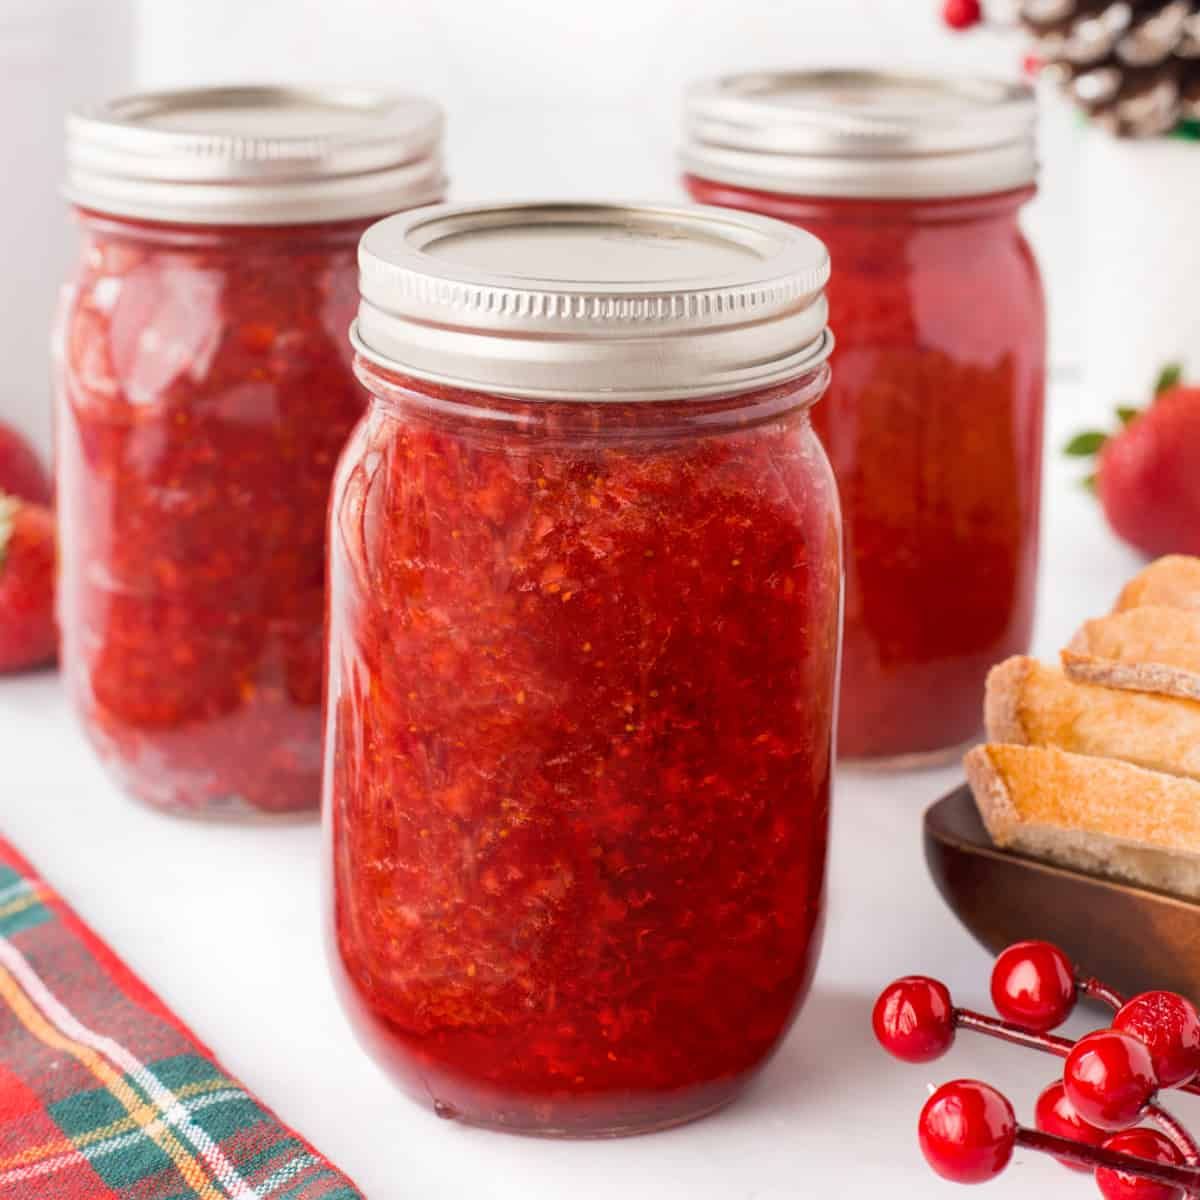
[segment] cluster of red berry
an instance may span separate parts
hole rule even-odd
[[[984,18],[981,0],[944,0],[942,14],[944,22],[951,28],[957,30],[963,30],[968,29],[982,22]]]
[[[1178,1121],[1156,1103],[1157,1092],[1170,1087],[1200,1094],[1200,1014],[1186,998],[1172,992],[1147,992],[1126,1001],[1099,981],[1079,975],[1061,949],[1044,942],[1022,942],[999,956],[992,973],[991,996],[1001,1019],[955,1007],[947,987],[933,979],[916,975],[894,981],[880,996],[873,1011],[874,1032],[881,1045],[896,1058],[909,1063],[931,1062],[949,1050],[958,1029],[967,1029],[1065,1058],[1063,1076],[1044,1089],[1035,1106],[1035,1129],[1018,1125],[1010,1102],[992,1086],[970,1079],[945,1084],[933,1093],[921,1112],[918,1129],[920,1146],[931,1167],[944,1178],[961,1183],[984,1183],[1006,1168],[1016,1145],[1051,1154],[1070,1168],[1092,1171],[1106,1200],[1176,1200],[1200,1193],[1200,1150]],[[1074,1042],[1050,1033],[1070,1016],[1081,994],[1114,1008],[1112,1025]]]

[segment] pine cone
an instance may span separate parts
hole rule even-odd
[[[1171,132],[1185,119],[1200,120],[1200,0],[1019,0],[1021,23],[1033,34],[1047,71],[1099,122],[1120,136],[1145,137]]]

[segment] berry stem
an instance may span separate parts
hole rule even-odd
[[[984,1014],[965,1009],[955,1008],[954,1013],[955,1024],[958,1028],[970,1030],[987,1036],[1065,1058],[1074,1046],[1074,1041],[1051,1034],[1038,1033]]]
[[[1079,991],[1087,997],[1098,1001],[1117,1011],[1125,1005],[1125,998],[1100,980],[1089,976],[1079,976],[1076,981]]]
[[[1194,1165],[1176,1165],[1156,1162],[1120,1152],[1091,1146],[1081,1142],[1021,1126],[1017,1126],[1016,1143],[1026,1148],[1094,1170],[1103,1167],[1132,1174],[1144,1179],[1195,1194],[1200,1188],[1200,1168]]]
[[[1200,1166],[1200,1150],[1192,1137],[1174,1116],[1156,1104],[1152,1104],[1146,1108],[1146,1116],[1150,1118],[1175,1145],[1187,1164],[1194,1167]]]
[[[997,1039],[1043,1052],[1065,1059],[1075,1045],[1074,1041],[1051,1034],[1037,1033],[987,1015],[970,1010],[955,1008],[954,1021],[957,1028],[964,1029]],[[1200,1079],[1172,1089],[1194,1095],[1200,1095]],[[1116,993],[1111,993],[1112,999],[1117,999]],[[1104,1003],[1113,1003],[1107,998]]]

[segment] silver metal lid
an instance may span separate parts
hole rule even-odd
[[[744,73],[699,83],[690,89],[686,98],[683,164],[689,174],[752,189],[803,195],[855,198],[929,198],[985,194],[1029,185],[1036,177],[1036,102],[1027,84],[860,70]]]
[[[378,90],[271,87],[224,87],[136,94],[72,113],[67,120],[67,195],[77,205],[110,214],[157,221],[227,225],[286,225],[372,217],[441,200],[446,186],[440,152],[442,117],[439,106],[424,98]]]
[[[778,383],[819,367],[831,350],[823,288],[830,273],[825,245],[806,232],[772,219],[709,207],[575,202],[444,206],[389,218],[368,229],[359,248],[362,301],[352,338],[360,354],[387,369],[453,386],[528,398],[582,400],[654,400],[728,394]]]

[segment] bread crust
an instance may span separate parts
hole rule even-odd
[[[1163,606],[1196,610],[1200,610],[1200,558],[1181,555],[1168,555],[1150,564],[1127,584],[1118,597],[1114,611],[1119,612],[1143,606]]]
[[[970,753],[967,768],[984,822],[996,846],[1084,873],[1118,879],[1170,894],[1200,899],[1200,783],[1160,775],[1118,762],[1068,755],[1052,749],[988,745]],[[1180,831],[1192,831],[1186,840]]]
[[[1105,659],[1064,650],[1061,657],[1065,671],[1070,678],[1080,682],[1112,688],[1147,693],[1196,701],[1200,701],[1200,674],[1158,664],[1125,665]]]
[[[988,675],[985,698],[987,737],[990,742],[1058,748],[1072,753],[1124,760],[1140,767],[1200,780],[1200,701],[1106,686],[1069,677],[1057,668],[1024,656],[1002,662]]]
[[[989,745],[976,747],[967,753],[964,762],[968,781],[984,824],[994,843],[1002,848],[1011,844],[1014,833],[1019,824],[1019,816],[1003,776],[994,763]]]
[[[988,740],[992,742],[1027,744],[1029,736],[1021,716],[1023,700],[1028,683],[1039,664],[1032,659],[1017,655],[992,668],[987,677],[985,691],[985,726]]]
[[[1200,700],[1200,613],[1150,604],[1086,622],[1062,653],[1062,664],[1069,678],[1109,687]]]
[[[966,757],[968,779],[979,803],[981,817],[998,846],[1011,845],[1017,832],[1031,826],[1098,835],[1129,845],[1200,857],[1200,782],[1143,769],[1121,761],[1077,755],[1053,748],[989,744],[972,750]]]

